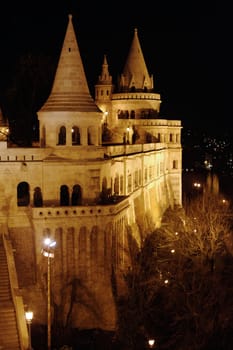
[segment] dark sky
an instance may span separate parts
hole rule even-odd
[[[228,86],[230,61],[230,57],[227,51],[230,25],[222,5],[214,1],[204,0],[193,0],[129,1],[80,1],[64,0],[54,1],[47,1],[28,2],[18,1],[14,4],[10,3],[0,5],[0,18],[1,72],[5,71],[3,65],[7,58],[26,51],[43,52],[53,55],[58,55],[63,41],[68,18],[68,13],[72,13],[79,46],[90,88],[96,81],[101,69],[103,55],[107,54],[110,72],[116,83],[117,76],[122,70],[133,36],[134,28],[138,27],[138,34],[148,69],[149,73],[154,75],[155,87],[156,92],[160,93],[162,98],[161,113],[161,118],[176,119],[181,119],[184,125],[197,127],[211,125],[211,129],[220,130],[220,122],[225,128],[230,121],[229,97]]]

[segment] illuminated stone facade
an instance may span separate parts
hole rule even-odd
[[[109,74],[106,55],[104,58],[101,73],[95,87],[95,99],[90,94],[74,30],[71,15],[69,18],[67,29],[52,89],[47,101],[38,112],[40,131],[39,147],[23,148],[9,147],[6,140],[0,141],[0,216],[1,232],[9,236],[15,250],[15,260],[20,290],[25,304],[34,310],[34,322],[46,324],[46,282],[47,260],[41,253],[44,238],[49,234],[57,241],[51,273],[53,316],[65,324],[68,318],[73,327],[90,328],[115,329],[116,317],[114,295],[111,281],[114,273],[119,287],[119,292],[125,292],[121,273],[130,266],[130,257],[128,253],[129,235],[140,246],[143,237],[159,225],[164,210],[170,206],[181,205],[181,171],[182,165],[181,124],[179,120],[160,119],[160,95],[154,92],[153,77],[148,74],[136,30],[123,72],[116,87],[112,84],[112,78]]]

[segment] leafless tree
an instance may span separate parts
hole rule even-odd
[[[126,278],[129,290],[128,298],[124,305],[125,309],[123,325],[133,327],[131,336],[134,340],[136,335],[147,338],[152,336],[157,339],[160,349],[199,350],[206,349],[230,349],[233,345],[233,317],[232,313],[233,305],[233,267],[232,246],[233,236],[230,223],[231,214],[229,205],[222,196],[213,191],[207,191],[194,200],[190,202],[186,212],[181,208],[169,209],[163,217],[162,226],[146,238],[142,248],[135,257],[134,269],[127,274]],[[137,348],[138,341],[132,342],[132,348]]]

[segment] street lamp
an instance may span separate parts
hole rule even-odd
[[[28,327],[29,341],[29,345],[28,349],[30,350],[32,349],[31,344],[31,325],[33,317],[33,312],[31,311],[27,311],[26,313],[25,311],[25,316]]]
[[[53,249],[56,245],[56,241],[52,239],[48,237],[44,239],[44,244],[45,248],[42,251],[43,256],[47,257],[47,349],[50,350],[51,348],[51,258],[54,258],[54,254]]]

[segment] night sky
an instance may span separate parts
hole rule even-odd
[[[9,67],[7,63],[10,57],[15,57],[29,51],[47,54],[57,58],[60,52],[63,41],[68,20],[68,13],[72,13],[79,46],[91,93],[100,73],[104,54],[106,53],[110,72],[115,83],[123,67],[133,36],[134,28],[138,28],[138,34],[148,69],[149,73],[154,75],[155,89],[161,96],[162,101],[160,118],[169,119],[181,119],[184,127],[209,128],[216,131],[229,127],[232,112],[229,107],[230,92],[229,91],[230,79],[229,75],[230,57],[227,51],[230,26],[225,9],[214,1],[171,0],[155,1],[90,1],[49,1],[32,2],[25,3],[21,1],[0,5],[0,43],[1,47],[0,68],[3,90],[7,80]]]

